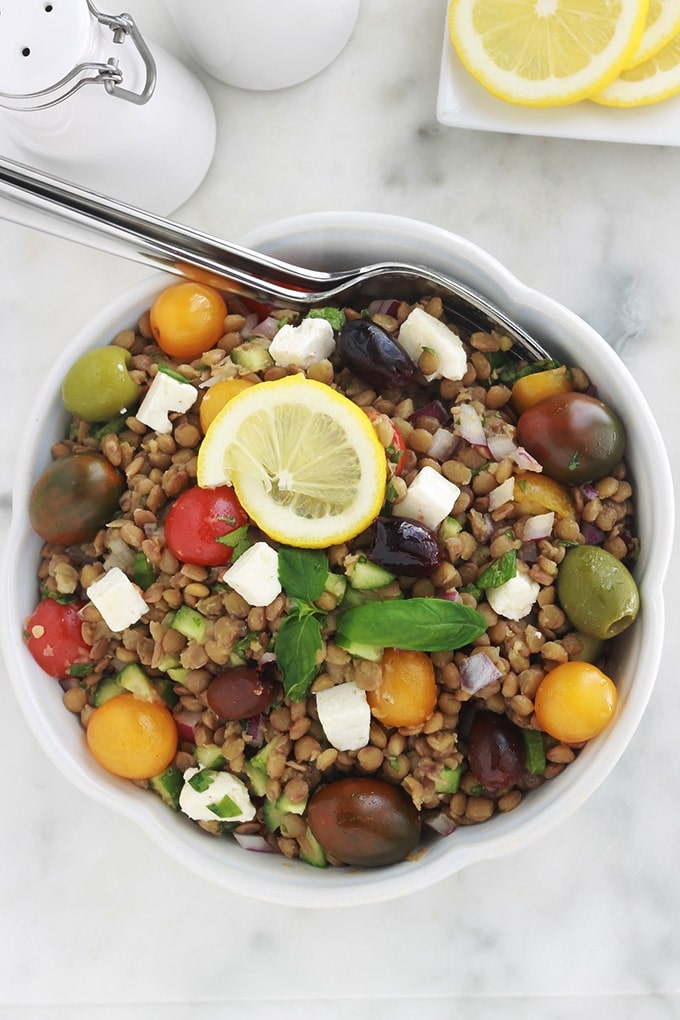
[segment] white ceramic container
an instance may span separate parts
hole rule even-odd
[[[305,216],[261,228],[242,240],[284,259],[323,269],[392,258],[416,261],[450,273],[483,293],[535,334],[559,358],[584,365],[603,399],[619,409],[627,426],[627,459],[634,476],[641,552],[636,572],[643,608],[634,626],[616,641],[610,667],[620,694],[616,719],[562,774],[526,797],[516,810],[434,842],[416,859],[378,870],[318,869],[277,856],[244,851],[229,839],[211,839],[186,820],[171,813],[156,797],[100,770],[87,752],[80,723],[63,708],[60,687],[37,667],[21,642],[22,623],[34,606],[40,541],[29,529],[26,508],[32,482],[49,461],[49,445],[62,434],[66,418],[59,395],[63,375],[77,356],[88,348],[107,343],[118,330],[132,325],[169,278],[158,276],[120,296],[83,328],[52,369],[26,423],[14,486],[14,514],[2,571],[1,604],[3,645],[10,679],[33,733],[58,768],[84,792],[140,825],[157,845],[183,866],[225,889],[272,902],[309,907],[349,905],[389,899],[420,890],[474,862],[516,851],[562,822],[597,789],[624,752],[652,694],[662,649],[664,617],[662,584],[670,556],[673,527],[673,497],[669,464],[657,425],[634,379],[604,339],[570,311],[525,286],[477,246],[436,227],[397,217],[359,213],[331,213]]]

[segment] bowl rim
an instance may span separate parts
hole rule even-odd
[[[190,871],[231,892],[282,905],[302,907],[351,906],[397,898],[424,889],[473,863],[498,857],[524,847],[567,819],[603,782],[628,746],[651,696],[661,658],[664,623],[662,585],[670,560],[674,519],[674,505],[670,466],[658,426],[646,401],[630,373],[605,340],[584,321],[551,298],[524,285],[497,260],[471,242],[440,227],[404,217],[361,212],[325,212],[286,218],[252,231],[241,242],[294,261],[290,252],[324,240],[333,249],[345,235],[357,246],[417,243],[437,269],[446,260],[456,262],[456,273],[466,284],[476,286],[525,324],[549,321],[556,343],[576,332],[597,359],[596,379],[606,387],[614,380],[627,391],[626,416],[634,419],[658,457],[655,502],[649,504],[649,533],[669,536],[643,552],[641,583],[642,605],[635,662],[645,662],[644,682],[632,683],[613,728],[589,744],[570,767],[527,799],[528,806],[517,825],[511,815],[499,816],[482,826],[458,829],[451,849],[441,841],[414,860],[377,870],[315,869],[271,855],[251,855],[237,847],[228,860],[212,851],[219,842],[201,834],[195,847],[191,833],[155,797],[130,795],[132,785],[107,774],[82,756],[81,747],[66,748],[51,719],[50,704],[38,684],[25,683],[26,673],[45,676],[31,660],[20,638],[20,566],[31,548],[41,545],[31,532],[24,512],[35,465],[47,462],[49,447],[39,425],[58,397],[58,382],[79,352],[104,341],[125,324],[130,325],[147,306],[151,297],[170,282],[164,273],[143,280],[114,299],[81,328],[74,340],[62,351],[40,387],[27,422],[15,469],[13,513],[2,559],[0,602],[8,625],[1,630],[2,646],[12,685],[30,729],[58,769],[83,792],[137,823],[167,854]],[[331,249],[313,261],[323,269],[324,258],[338,258]],[[624,634],[622,658],[631,643]]]

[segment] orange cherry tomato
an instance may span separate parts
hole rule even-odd
[[[201,402],[199,412],[200,423],[204,434],[215,417],[232,398],[244,390],[256,384],[252,380],[236,377],[222,380],[207,388]]]
[[[512,388],[511,401],[517,413],[521,415],[525,410],[546,398],[572,391],[573,385],[566,366],[559,367],[538,372],[530,373],[517,379]]]
[[[177,728],[172,714],[166,706],[160,703],[142,701],[129,694],[122,694],[106,702],[94,711],[88,722],[86,733],[87,744],[93,756],[103,768],[115,775],[130,779],[148,779],[161,773],[171,762],[177,750],[178,740]]]
[[[386,649],[382,661],[383,673],[381,685],[375,690],[367,691],[367,699],[373,715],[386,725],[397,727],[412,727],[421,725],[432,715],[437,701],[437,692],[434,669],[431,659],[425,652],[394,649]]]
[[[513,499],[520,513],[532,515],[553,511],[558,518],[575,518],[575,512],[573,500],[567,487],[543,474],[530,471],[524,471],[516,473]]]
[[[560,664],[548,672],[539,685],[534,700],[535,716],[540,728],[557,739],[566,743],[582,743],[599,734],[609,723],[614,715],[618,698],[617,690],[611,679],[597,667],[585,661],[570,661]]]
[[[211,287],[198,283],[187,281],[172,285],[157,296],[150,310],[150,327],[156,343],[166,354],[179,359],[193,360],[214,346],[224,333],[224,322],[227,312],[226,303],[218,291]]]

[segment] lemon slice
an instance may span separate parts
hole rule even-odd
[[[597,104],[613,107],[636,107],[654,103],[680,93],[680,33],[674,39],[648,60],[632,68],[622,71],[620,75],[601,92],[590,97]]]
[[[270,538],[292,546],[319,548],[343,542],[365,529],[380,511],[384,500],[387,475],[386,456],[368,417],[355,403],[326,385],[297,374],[276,381],[260,383],[238,394],[220,411],[207,430],[198,455],[198,484],[206,488],[231,483],[248,515]]]
[[[680,32],[680,0],[649,0],[649,6],[644,31],[637,50],[629,62],[628,68],[636,66],[654,55]]]
[[[572,103],[600,91],[628,65],[642,37],[649,0],[451,0],[448,17],[451,40],[462,62],[471,74],[495,96],[519,105],[544,106]]]

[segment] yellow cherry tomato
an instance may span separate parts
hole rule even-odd
[[[554,511],[558,518],[575,518],[575,510],[573,500],[567,487],[541,473],[530,471],[524,471],[516,473],[513,499],[520,513],[532,515]]]
[[[205,434],[210,424],[217,414],[235,395],[256,384],[252,381],[242,378],[229,378],[221,381],[206,389],[200,406],[199,413],[201,428]]]
[[[436,704],[437,696],[434,667],[430,658],[425,652],[393,649],[386,649],[382,662],[383,675],[381,685],[375,690],[367,691],[367,699],[373,715],[381,722],[388,726],[401,727],[413,727],[421,725],[431,716]]]
[[[164,704],[141,701],[128,693],[111,699],[95,710],[89,720],[86,732],[87,744],[93,756],[103,768],[115,775],[130,779],[148,779],[161,773],[171,762],[176,752],[178,743],[178,731],[172,714]]]
[[[213,288],[199,283],[187,281],[172,285],[157,296],[150,310],[150,325],[153,336],[160,349],[174,358],[192,360],[214,346],[224,333],[224,322],[227,312],[226,304],[220,293]]]
[[[560,664],[548,672],[540,683],[535,695],[534,704],[536,720],[540,728],[560,741],[570,744],[584,742],[599,734],[610,722],[616,709],[618,697],[617,690],[612,680],[596,666],[584,661],[571,661]]]
[[[517,379],[512,388],[511,403],[519,416],[525,410],[548,397],[572,391],[573,387],[566,365],[556,368],[528,374]]]

